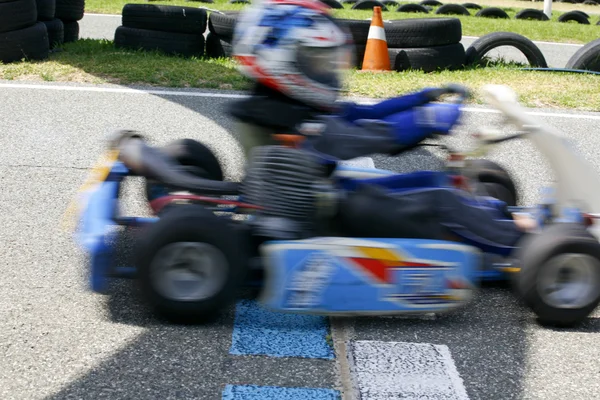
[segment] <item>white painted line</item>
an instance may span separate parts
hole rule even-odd
[[[0,83],[0,88],[28,89],[39,90],[70,91],[107,93],[132,94],[144,94],[164,96],[198,97],[213,98],[228,98],[233,99],[242,98],[246,98],[249,96],[244,94],[220,93],[212,93],[200,91],[172,91],[160,89],[143,89],[121,88],[96,87],[84,86],[73,86],[53,85]],[[579,119],[600,120],[600,115],[574,114],[543,112],[531,111],[526,114],[538,116],[562,118]],[[500,113],[498,110],[486,108],[478,108],[464,107],[463,111],[467,112],[482,113]],[[356,102],[363,104],[373,104],[382,100],[374,99],[361,99]]]
[[[469,400],[468,395],[447,346],[422,343],[388,342],[375,341],[356,341],[351,344],[350,351],[351,366],[361,400],[380,400],[394,398],[399,398],[459,400]]]
[[[552,45],[563,46],[582,47],[585,45],[581,44],[565,43],[555,42],[537,41],[533,41],[533,43],[538,44],[543,44]],[[480,38],[481,37],[463,35],[462,38],[465,39],[471,39],[476,40]]]
[[[32,89],[37,90],[73,91],[86,92],[100,92],[109,93],[132,94],[146,94],[170,96],[197,97],[237,98],[244,98],[248,97],[247,95],[235,94],[198,92],[158,90],[146,89],[141,90],[128,88],[85,87],[79,86],[46,85],[26,84],[20,84],[0,83],[0,88]]]

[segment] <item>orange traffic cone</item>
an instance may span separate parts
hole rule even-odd
[[[381,7],[377,6],[373,8],[373,16],[369,31],[362,67],[362,71],[390,71],[391,68],[383,21],[381,11]]]

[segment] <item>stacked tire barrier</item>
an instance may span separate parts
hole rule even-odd
[[[428,72],[439,70],[453,70],[461,68],[465,59],[465,49],[460,42],[462,38],[462,26],[460,20],[455,18],[427,18],[425,19],[416,19],[396,20],[384,22],[385,31],[391,68],[396,71],[417,70]],[[364,56],[368,34],[371,22],[354,20],[338,20],[348,27],[352,34],[356,49],[356,67],[361,68]]]
[[[465,49],[460,42],[462,38],[462,26],[460,20],[453,18],[428,18],[424,19],[409,19],[384,22],[391,67],[398,72],[413,69],[429,72],[444,69],[454,70],[462,67],[465,60]],[[217,13],[212,12],[208,20],[209,32],[206,43],[206,55],[210,57],[231,57],[231,42],[238,12]],[[370,20],[359,20],[337,19],[351,31],[356,48],[355,66],[359,68],[362,66],[370,24]]]
[[[37,19],[45,25],[48,33],[49,48],[51,51],[64,43],[64,25],[63,21],[56,17],[56,0],[36,0],[37,6]]]
[[[390,64],[395,71],[419,70],[425,72],[440,70],[452,70],[481,65],[487,53],[499,47],[510,46],[520,51],[527,59],[531,67],[548,69],[544,55],[530,39],[512,32],[495,32],[482,36],[465,49],[461,43],[463,26],[458,18],[440,17],[438,18],[408,19],[384,21]],[[176,6],[164,6],[141,4],[128,4],[123,8],[122,24],[115,33],[115,47],[137,50],[158,50],[165,53],[187,56],[232,57],[232,40],[239,11],[219,12],[213,10],[207,18],[207,9]],[[352,33],[355,48],[355,67],[361,69],[371,20],[336,19]],[[567,68],[595,71],[600,69],[600,45],[599,40],[585,46],[574,55]],[[424,0],[430,4],[438,0]],[[205,40],[204,33],[208,27],[208,33]]]
[[[395,12],[418,13],[428,14],[432,12],[438,15],[446,15],[469,16],[473,15],[477,17],[487,18],[510,19],[506,11],[498,7],[483,7],[476,3],[465,3],[461,4],[451,3],[444,4],[437,0],[423,0],[418,3],[403,3],[396,8]],[[339,5],[332,8],[340,8],[342,3],[353,3],[352,9],[371,9],[375,6],[381,6],[383,11],[390,11],[389,5],[398,4],[393,0],[386,0],[382,1],[372,0],[320,0],[326,4],[335,3]],[[573,22],[590,25],[590,16],[583,11],[575,10],[561,14],[557,21],[562,23]],[[543,11],[536,9],[529,8],[521,10],[515,15],[515,19],[524,20],[546,21],[550,20]],[[596,5],[600,4],[592,0],[578,1],[587,5]]]
[[[18,61],[23,59],[32,60],[42,60],[48,57],[49,53],[49,44],[48,31],[44,23],[38,21],[38,8],[35,0],[0,0],[0,62],[7,63]]]
[[[189,7],[154,5],[144,4],[125,4],[122,13],[122,25],[118,27],[115,33],[115,47],[120,48],[151,51],[156,50],[169,54],[187,57],[200,56],[204,55],[205,42],[204,33],[207,27],[207,14],[205,9]]]
[[[63,37],[64,43],[73,42],[79,40],[79,21],[84,17],[85,0],[55,0],[56,6],[55,18],[59,19],[63,24]]]
[[[206,39],[206,55],[213,58],[226,57],[231,57],[232,53],[232,48],[231,44],[233,36],[236,19],[239,13],[240,12],[227,12],[225,13],[211,12],[208,21],[208,26],[209,32]]]

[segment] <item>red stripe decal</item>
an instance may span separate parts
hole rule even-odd
[[[389,267],[383,262],[381,260],[365,258],[357,258],[351,257],[350,260],[351,260],[360,266],[363,270],[371,275],[381,283],[391,284],[391,275],[389,272]]]

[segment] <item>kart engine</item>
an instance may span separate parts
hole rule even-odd
[[[314,231],[316,219],[323,206],[322,200],[330,197],[333,192],[332,186],[327,182],[328,172],[328,167],[319,161],[315,155],[303,150],[282,146],[273,145],[256,147],[252,151],[246,176],[241,189],[245,202],[264,207],[254,215],[253,225],[256,235],[269,238],[282,240],[291,239],[309,238]]]

